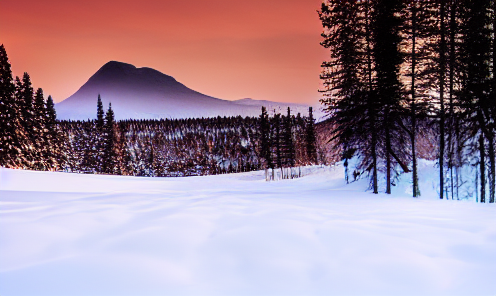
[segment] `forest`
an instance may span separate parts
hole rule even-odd
[[[370,189],[378,194],[380,181],[385,179],[385,192],[390,194],[395,178],[400,174],[412,172],[413,197],[420,197],[417,141],[422,141],[425,133],[437,135],[438,139],[435,148],[439,171],[439,198],[459,199],[459,188],[468,183],[475,184],[481,202],[494,202],[496,166],[495,152],[496,118],[496,0],[404,0],[400,1],[386,0],[327,0],[322,3],[319,15],[323,28],[321,45],[329,50],[329,58],[322,63],[322,103],[329,115],[331,136],[343,150],[343,159],[357,158],[359,174],[370,177]]]
[[[175,177],[209,175],[266,169],[268,180],[274,179],[274,171],[279,169],[281,178],[292,178],[300,176],[300,172],[296,167],[323,162],[317,158],[315,123],[310,106],[309,116],[293,115],[289,107],[285,116],[274,112],[270,117],[266,109],[262,108],[260,117],[223,117],[188,119],[128,120],[116,121],[111,105],[104,111],[100,95],[95,100],[95,119],[84,121],[65,121],[57,120],[53,101],[50,95],[45,102],[42,88],[34,91],[29,74],[25,72],[22,78],[13,78],[6,51],[3,44],[0,48],[1,77],[0,124],[0,166],[14,168],[82,173],[159,177]]]
[[[263,169],[284,169],[316,163],[315,132],[313,117],[292,116],[289,112],[285,117],[277,114],[270,118],[266,115],[259,117],[224,117],[191,119],[129,120],[114,122],[111,107],[104,118],[100,99],[97,120],[81,121],[59,121],[59,128],[63,131],[64,154],[67,158],[63,162],[61,169],[68,172],[116,174],[123,175],[169,177],[208,175],[227,173],[244,172]],[[286,178],[295,177],[294,173]]]

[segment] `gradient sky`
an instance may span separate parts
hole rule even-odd
[[[247,98],[316,104],[320,96],[318,92],[320,64],[326,57],[326,51],[319,46],[321,27],[316,10],[320,7],[321,0],[255,0],[247,1],[225,0],[131,0],[1,0],[0,5],[0,42],[5,45],[15,75],[30,74],[35,87],[41,87],[58,102],[72,95],[106,62],[114,60],[133,64],[138,67],[150,67],[172,76],[190,88],[215,97],[231,100]]]

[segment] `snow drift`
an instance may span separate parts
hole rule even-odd
[[[391,196],[366,193],[366,180],[344,185],[342,167],[305,168],[308,175],[299,179],[265,182],[263,172],[184,178],[145,178],[23,171],[0,168],[0,295],[496,295],[496,287],[493,280],[496,273],[496,218],[494,205],[462,201],[438,200],[433,190],[425,188],[420,199],[409,198],[407,180]],[[431,163],[424,163],[423,173],[436,170]]]

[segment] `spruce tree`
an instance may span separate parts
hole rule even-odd
[[[440,104],[439,115],[440,144],[439,145],[439,168],[440,184],[439,188],[440,194],[440,199],[444,198],[444,180],[445,136],[445,84],[446,62],[446,47],[447,47],[445,22],[446,16],[446,1],[440,1],[440,23],[439,54],[439,100]]]
[[[401,103],[402,95],[402,86],[399,80],[399,76],[400,66],[403,61],[399,48],[401,40],[399,32],[402,23],[397,14],[401,10],[400,2],[395,0],[378,0],[375,5],[372,24],[372,34],[374,42],[373,54],[375,65],[377,94],[381,109],[381,124],[380,128],[384,141],[384,152],[386,160],[386,193],[391,195],[391,189],[393,166],[393,157],[399,164],[403,163],[397,155],[397,151],[402,151],[403,146],[401,141],[395,141],[397,135],[399,115],[402,113]]]
[[[330,121],[333,128],[331,141],[337,140],[338,145],[335,149],[358,149],[362,156],[359,167],[372,173],[371,178],[371,186],[374,193],[378,193],[377,177],[378,141],[378,133],[377,121],[379,104],[376,93],[376,83],[375,79],[372,32],[372,24],[374,8],[374,1],[370,0],[357,2],[352,0],[344,1],[333,0],[323,3],[319,15],[324,28],[322,46],[330,50],[330,59],[322,64],[323,69],[321,77],[324,85],[324,97],[321,101],[330,117]]]
[[[49,148],[48,144],[46,124],[46,109],[43,91],[41,88],[38,88],[36,92],[35,97],[33,104],[33,137],[34,155],[34,159],[33,168],[37,170],[44,170],[48,169],[46,161]]]
[[[283,165],[288,168],[290,168],[294,166],[295,165],[295,161],[294,156],[295,156],[294,149],[294,144],[292,134],[292,120],[290,108],[288,106],[287,110],[287,114],[284,118],[283,142]]]
[[[11,167],[15,167],[19,164],[20,146],[17,130],[20,128],[17,113],[17,108],[15,100],[15,87],[12,75],[11,66],[3,43],[0,47],[0,166]]]
[[[272,146],[275,147],[275,158],[274,162],[278,168],[282,168],[283,166],[282,162],[281,147],[281,114],[277,113],[276,115],[275,113],[272,122],[274,123],[272,124],[273,128],[273,133]]]
[[[102,171],[107,174],[114,174],[117,169],[117,162],[114,144],[115,140],[114,126],[115,122],[114,113],[111,107],[111,103],[109,103],[109,108],[106,114],[103,135],[103,156]]]
[[[267,172],[268,168],[273,168],[273,164],[271,152],[270,137],[270,127],[268,115],[265,107],[263,105],[260,117],[259,134],[260,132],[260,155],[264,162],[264,167],[266,171],[266,179],[267,177]]]
[[[59,127],[57,123],[55,107],[51,95],[49,95],[46,102],[45,127],[46,127],[47,151],[46,158],[47,156],[47,164],[49,169],[57,169],[61,166],[64,161],[61,152],[62,139],[59,131]]]
[[[95,166],[96,172],[104,172],[103,166],[104,148],[104,139],[105,119],[105,115],[101,98],[100,94],[98,94],[97,105],[97,111],[96,128],[94,142],[94,151],[93,155]]]
[[[420,197],[420,190],[418,182],[417,161],[417,154],[416,147],[418,128],[417,126],[419,118],[423,118],[428,113],[430,90],[434,89],[432,70],[429,67],[433,57],[435,55],[429,46],[436,27],[435,18],[436,7],[434,2],[430,0],[403,0],[402,16],[404,21],[400,31],[403,41],[400,47],[404,56],[404,62],[401,68],[404,76],[402,80],[406,88],[404,96],[406,100],[403,105],[408,106],[406,111],[405,118],[406,123],[399,121],[400,126],[404,128],[410,139],[410,145],[412,164],[412,186],[413,197]]]
[[[20,118],[23,134],[20,140],[21,144],[24,161],[24,167],[31,169],[33,168],[34,158],[35,158],[34,141],[35,134],[34,129],[34,117],[33,102],[34,92],[29,74],[26,71],[23,76],[22,81],[18,78],[16,78],[17,90],[16,94],[17,105],[20,111]]]
[[[457,122],[459,122],[459,110],[457,102],[458,102],[459,88],[458,84],[461,75],[460,66],[459,50],[460,46],[459,29],[459,0],[451,0],[447,2],[449,11],[448,13],[449,21],[448,28],[449,40],[448,44],[449,50],[447,54],[449,73],[448,81],[449,85],[449,107],[447,127],[448,139],[448,167],[450,174],[450,179],[451,197],[453,200],[456,192],[457,199],[459,199],[458,192],[461,161],[461,147],[459,130]],[[456,172],[452,172],[454,168]]]
[[[488,128],[489,153],[490,161],[490,196],[489,203],[495,203],[496,187],[496,153],[495,149],[496,143],[496,0],[492,0],[490,9],[491,11],[490,19],[492,19],[492,41],[491,45],[492,49],[492,62],[491,66],[492,78],[488,103],[490,107],[490,117],[491,119]]]
[[[105,114],[103,108],[103,106],[100,94],[98,94],[97,105],[97,121],[96,125],[99,132],[102,132],[104,127],[105,121]]]
[[[494,101],[490,99],[491,87],[490,62],[492,55],[490,28],[493,22],[490,16],[491,0],[466,0],[463,13],[465,20],[462,26],[463,36],[462,46],[464,53],[464,59],[466,80],[462,92],[462,105],[469,128],[469,132],[472,136],[474,145],[479,149],[480,202],[485,202],[486,196],[486,165],[485,161],[486,153],[486,143],[489,138],[492,142],[491,129],[487,127],[490,122],[490,111],[494,106]]]
[[[306,142],[306,149],[308,160],[313,164],[317,163],[316,143],[315,128],[315,121],[313,117],[313,111],[312,107],[309,107],[309,116],[307,120],[305,133],[306,137],[305,136]]]

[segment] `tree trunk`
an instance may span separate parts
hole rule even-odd
[[[389,114],[388,106],[386,106],[385,115],[385,120],[386,146],[386,192],[387,194],[391,194],[391,153],[390,155],[391,147],[391,143],[389,126],[389,122],[388,118]]]
[[[489,193],[489,203],[494,203],[495,193],[495,175],[496,171],[495,162],[495,156],[494,141],[494,137],[493,137],[489,140],[490,146],[489,144],[488,156],[490,160],[490,164],[489,183],[490,181],[489,188],[490,192]]]
[[[412,4],[412,48],[411,52],[412,58],[412,68],[411,75],[412,73],[411,88],[411,111],[412,129],[410,134],[411,136],[412,154],[413,168],[413,178],[412,182],[413,186],[413,197],[418,197],[420,194],[418,183],[417,168],[416,147],[415,143],[416,137],[416,111],[415,82],[416,74],[415,76],[416,58],[416,36],[417,32],[416,23],[416,4],[414,1]]]
[[[366,38],[367,46],[367,66],[368,76],[367,74],[368,82],[368,108],[370,115],[371,144],[372,162],[372,168],[373,172],[372,177],[373,193],[378,195],[378,187],[377,164],[377,140],[376,121],[376,117],[374,97],[372,95],[373,88],[372,71],[372,55],[370,35],[370,9],[368,9],[367,12]]]
[[[440,69],[439,73],[440,85],[440,136],[439,159],[439,174],[440,182],[439,186],[440,192],[440,199],[444,199],[444,161],[445,139],[445,134],[444,127],[445,123],[444,96],[444,90],[445,60],[445,53],[446,47],[445,32],[445,28],[444,24],[445,20],[445,1],[441,1],[440,18],[440,32],[441,36],[440,57]]]
[[[455,82],[454,77],[456,54],[455,47],[456,49],[456,41],[455,37],[456,29],[456,14],[457,4],[455,0],[452,0],[450,6],[450,22],[449,29],[450,37],[449,72],[449,113],[448,138],[449,154],[448,156],[449,162],[448,166],[450,170],[451,190],[451,199],[454,200],[454,187],[455,182],[453,178],[454,152],[455,148],[454,133],[454,86]]]
[[[476,167],[475,183],[475,188],[476,202],[479,202],[479,192],[478,188],[479,182],[479,169],[478,171]]]
[[[479,137],[479,143],[480,163],[480,187],[481,185],[480,192],[480,201],[481,203],[485,203],[485,175],[485,156],[484,137],[482,133]]]
[[[458,201],[460,199],[459,194],[459,189],[462,183],[462,177],[460,167],[461,169],[462,163],[462,144],[460,132],[460,122],[459,118],[455,118],[455,126],[456,148],[456,172],[455,170],[456,176],[456,196]]]
[[[496,1],[493,1],[492,4],[493,15],[492,16],[493,20],[493,24],[492,53],[493,57],[492,58],[492,88],[490,101],[492,98],[492,115],[493,125],[491,131],[491,136],[489,148],[489,155],[491,163],[490,174],[491,174],[490,185],[490,198],[489,203],[495,203],[496,185],[496,159],[494,145],[495,145],[496,127],[496,63]]]

